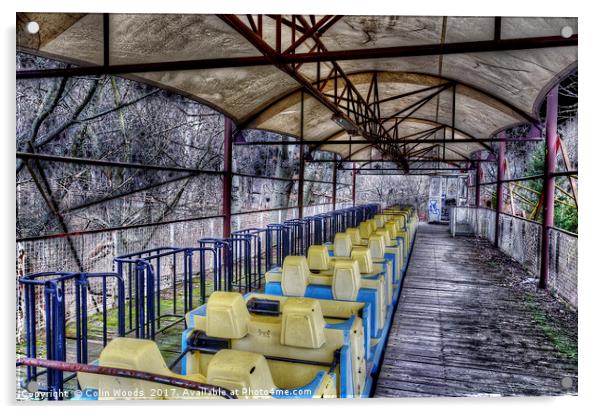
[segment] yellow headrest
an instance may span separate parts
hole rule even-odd
[[[334,257],[349,257],[351,253],[352,245],[351,238],[348,234],[344,233],[336,233],[334,241]]]
[[[167,375],[171,373],[164,360],[156,343],[152,340],[121,337],[117,337],[110,341],[100,354],[99,361],[100,366],[141,370],[155,374]]]
[[[282,311],[281,345],[316,349],[321,347],[325,342],[324,326],[326,325],[324,320],[320,304],[317,299],[303,298],[292,298],[285,301]]]
[[[369,237],[369,246],[371,254],[373,258],[380,258],[378,259],[384,258],[385,252],[385,248],[386,246],[384,236],[380,235],[374,235]]]
[[[370,220],[366,220],[369,224],[372,232],[376,231],[376,230],[378,227],[375,220],[373,219],[368,219]]]
[[[385,222],[385,227],[389,232],[390,237],[392,238],[396,237],[398,231],[398,227],[396,223],[394,221],[390,221],[386,223]]]
[[[380,214],[378,214],[374,216],[374,222],[375,222],[377,227],[381,227],[384,225],[385,219],[384,215]]]
[[[328,254],[328,248],[324,245],[313,245],[308,248],[307,256],[308,258],[308,265],[309,269],[313,271],[317,271],[328,270],[330,267],[330,258]]]
[[[389,229],[385,227],[379,227],[374,233],[374,234],[378,234],[378,232],[384,232],[386,233],[389,240],[394,237],[394,236],[393,232]]]
[[[389,245],[391,244],[391,240],[389,235],[389,231],[388,231],[385,229],[379,229],[375,231],[376,236],[377,235],[380,235],[384,237],[385,243],[385,245]]]
[[[223,292],[219,291],[211,294],[207,303],[206,320],[206,332],[208,336],[231,339],[239,339],[244,337],[248,332],[248,324],[250,317],[245,301],[241,294],[237,292]]]
[[[372,228],[369,222],[365,221],[361,222],[359,227],[360,235],[361,238],[368,239],[372,233]]]
[[[393,221],[396,223],[397,227],[398,230],[402,230],[405,229],[405,216],[400,215],[397,215],[393,216]]]
[[[260,396],[269,398],[270,394],[275,388],[269,366],[266,359],[263,355],[257,353],[226,349],[222,349],[215,354],[211,359],[207,368],[207,380],[210,384],[220,386],[239,393],[239,395]]]
[[[371,274],[373,271],[373,265],[372,256],[369,248],[362,246],[357,246],[352,249],[351,258],[358,261],[359,269],[361,273],[366,273]]]
[[[137,370],[167,376],[176,376],[166,365],[156,343],[150,340],[120,337],[110,341],[100,354],[99,361],[99,366]],[[153,399],[161,398],[152,394],[158,385],[153,383],[141,380],[102,375],[78,375],[78,380],[82,380],[99,389],[101,399],[114,399],[120,396],[135,392],[140,398]]]
[[[309,269],[307,259],[303,256],[287,256],[284,260],[282,268],[282,275],[281,284],[283,295],[288,296],[304,296],[306,288],[308,284],[308,279]]]
[[[360,288],[361,278],[361,274],[357,260],[349,259],[338,259],[335,263],[333,275],[332,290],[334,299],[341,300],[355,301]]]
[[[360,244],[361,240],[360,231],[358,228],[351,228],[351,227],[346,229],[346,234],[348,234],[349,235],[351,239],[352,245],[356,245]]]

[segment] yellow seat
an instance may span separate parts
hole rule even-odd
[[[392,269],[385,267],[384,263],[380,261],[379,265],[375,265],[370,248],[363,246],[354,246],[352,250],[351,257],[352,259],[357,261],[362,277],[369,278],[377,277],[381,274],[384,279],[386,291],[385,294],[387,306],[391,304],[393,300],[393,280]]]
[[[199,373],[185,376],[174,373],[167,366],[156,343],[150,340],[121,337],[118,337],[109,342],[100,355],[98,362],[99,366],[136,370],[144,372],[203,383],[208,383],[206,376]],[[195,391],[171,387],[157,383],[136,379],[94,374],[77,373],[81,389],[90,388],[98,390],[99,399],[104,400],[129,399],[160,399],[183,398],[220,398],[222,397],[210,395],[203,396],[195,395]]]
[[[280,282],[283,295],[288,296],[305,296],[306,289],[310,285],[330,286],[333,299],[356,301],[359,288],[376,289],[379,300],[375,312],[377,316],[377,328],[381,329],[384,325],[384,320],[386,316],[387,299],[386,282],[384,277],[375,279],[362,278],[357,261],[351,260],[350,256],[343,258],[335,258],[332,272],[321,272],[313,275],[309,270],[306,257],[301,256],[287,256],[283,264],[282,273],[272,272],[266,273],[266,283]],[[339,278],[336,282],[334,276],[337,270],[339,266]],[[344,287],[346,283],[352,283],[349,288]],[[295,289],[291,291],[290,287],[294,285]],[[359,278],[359,286],[355,281]],[[287,283],[287,289],[284,284],[285,279]],[[352,292],[356,292],[354,297]],[[355,265],[349,263],[355,262]]]
[[[333,251],[335,257],[349,257],[351,253],[352,243],[350,235],[346,233],[339,232],[335,234]]]
[[[281,281],[282,291],[285,296],[304,296],[306,288],[309,283],[308,281],[309,269],[307,259],[303,256],[287,256],[283,263]]]
[[[389,221],[385,223],[385,227],[388,231],[391,238],[403,238],[403,252],[404,258],[408,256],[409,236],[406,231],[400,231],[397,226],[397,224],[393,221]]]
[[[246,304],[242,296],[238,295],[232,295],[231,292],[218,292],[213,293],[210,300],[207,304],[207,313],[209,322],[206,328],[207,335],[219,338],[234,338],[239,339],[245,336],[248,332],[248,324],[250,317]]]
[[[276,387],[275,387],[267,360],[264,356],[257,353],[225,349],[217,352],[211,359],[208,365],[207,372],[207,378],[210,383],[227,389],[236,393],[239,398],[270,398]]]
[[[378,229],[373,233],[376,235],[383,236],[385,243],[386,247],[393,247],[397,248],[400,259],[402,264],[405,258],[404,249],[403,243],[399,243],[397,239],[391,237],[391,233],[390,230],[383,227]]]
[[[349,235],[353,246],[366,245],[367,243],[367,238],[363,239],[362,239],[360,229],[358,228],[351,227],[346,229],[345,233]]]
[[[311,298],[278,297],[281,301],[281,315],[263,315],[251,314],[247,320],[248,311],[244,312],[237,304],[240,300],[231,298],[226,301],[223,294],[214,299],[223,307],[230,306],[230,313],[233,318],[225,320],[228,325],[234,319],[239,321],[223,328],[222,332],[231,334],[228,343],[230,349],[260,354],[264,355],[271,372],[271,379],[275,387],[286,389],[301,387],[308,384],[322,371],[328,371],[335,358],[335,352],[345,345],[345,330],[327,327],[323,314],[321,303],[328,302],[329,312],[342,310],[340,302],[319,300]],[[365,381],[365,371],[364,332],[362,319],[353,313],[348,316],[355,316],[348,334],[354,374],[353,385],[362,391]],[[186,357],[185,365],[187,373],[201,373],[207,371],[209,380],[217,378],[211,375],[210,369],[214,356],[210,353],[195,351],[189,353]],[[241,371],[229,378],[231,388],[236,388],[240,384],[253,379],[245,376],[243,367],[249,367],[255,363],[262,364],[256,357],[250,362],[247,358],[237,363]],[[223,321],[217,314],[208,312],[204,314],[196,314],[193,320],[193,328],[205,332],[207,327],[215,323],[211,318],[218,317],[218,321]],[[244,321],[248,321],[247,334],[241,338],[237,337],[237,326]],[[321,389],[328,390],[333,387],[329,383],[331,376],[323,376]],[[223,292],[230,296],[245,300],[239,292]],[[207,308],[212,305],[215,293],[208,299]],[[270,384],[265,378],[261,377],[262,384]],[[358,304],[353,309],[359,310],[362,306]],[[311,364],[303,361],[314,361]]]
[[[281,343],[285,345],[306,348],[320,348],[325,342],[324,332],[325,322],[319,302],[315,299],[299,298],[292,298],[286,301],[282,311],[282,320]]]
[[[376,225],[377,228],[383,227],[386,221],[387,220],[385,215],[383,214],[376,214],[374,217],[374,221]]]
[[[395,280],[399,280],[401,277],[401,271],[403,264],[404,257],[403,252],[403,246],[396,242],[392,242],[389,236],[389,232],[383,228],[378,230],[369,238],[369,246],[371,242],[373,247],[380,243],[373,240],[382,240],[383,245],[384,243],[385,252],[393,254],[395,256],[396,266],[397,267],[396,271]],[[380,239],[373,238],[375,236]],[[375,254],[374,257],[378,257]]]
[[[372,235],[369,239],[368,246],[373,257],[381,259],[385,257],[386,247],[385,240],[384,236],[378,235]]]
[[[340,300],[355,301],[359,292],[361,281],[361,275],[357,260],[349,259],[338,259],[335,263],[333,274],[332,291],[334,299]]]
[[[374,233],[376,235],[381,236],[384,238],[385,244],[386,246],[390,246],[394,244],[391,239],[389,232],[389,231],[384,228],[379,228],[381,229],[377,229]]]
[[[328,253],[328,249],[326,245],[313,245],[308,248],[307,259],[309,269],[313,272],[317,272],[332,271],[333,263]]]
[[[387,305],[391,303],[392,299],[393,268],[391,262],[384,260],[384,252],[379,259],[372,257],[370,250],[367,246],[357,246],[353,245],[349,258],[359,261],[358,262],[360,272],[362,279],[373,279],[382,274],[386,291],[385,296]],[[308,250],[308,266],[313,275],[318,276],[332,276],[334,272],[334,264],[340,260],[347,260],[348,258],[334,257],[330,257],[328,253],[328,248],[324,245],[313,245]]]
[[[366,221],[360,223],[359,227],[360,237],[363,239],[368,239],[372,234],[372,227],[370,223]]]
[[[378,227],[375,219],[368,219],[366,221],[370,227],[372,232],[376,231],[376,230]]]

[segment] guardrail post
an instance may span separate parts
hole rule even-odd
[[[299,146],[299,175],[297,196],[298,200],[298,217],[299,219],[303,218],[304,198],[304,185],[305,163],[305,147],[302,143]],[[300,112],[300,126],[299,130],[300,134],[299,137],[300,141],[304,141],[304,92],[302,89],[301,93]]]
[[[332,211],[336,210],[337,196],[337,163],[336,158],[333,162],[333,169],[332,186],[333,184],[332,193]]]
[[[352,179],[352,206],[355,207],[356,205],[356,174],[357,176],[356,164],[357,163],[353,162]]]
[[[496,205],[495,226],[495,233],[494,246],[499,248],[499,232],[500,214],[503,209],[503,193],[504,189],[503,182],[505,176],[504,165],[505,153],[506,147],[505,136],[505,132],[502,132],[500,138],[502,138],[498,144],[498,148],[497,179],[496,187],[497,201]]]
[[[223,222],[223,231],[222,238],[229,238],[231,231],[231,201],[232,179],[232,121],[228,118],[224,116],[224,158],[223,181],[223,187],[222,198],[223,202],[222,206]]]
[[[480,199],[481,197],[480,193],[481,173],[481,163],[477,161],[476,165],[475,182],[475,207],[478,208],[480,207]]]
[[[549,251],[550,239],[549,230],[554,224],[555,179],[554,174],[556,167],[556,159],[557,153],[556,149],[557,131],[558,99],[558,84],[547,93],[546,114],[546,155],[544,161],[543,209],[542,231],[541,244],[541,268],[539,284],[539,288],[546,289],[548,280],[549,268]]]

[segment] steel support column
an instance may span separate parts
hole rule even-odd
[[[332,211],[336,210],[337,196],[337,163],[336,159],[333,163],[333,177],[332,182],[333,186],[332,191]]]
[[[546,156],[544,162],[543,208],[542,232],[541,245],[541,268],[539,284],[539,288],[546,289],[548,280],[549,268],[549,253],[550,237],[549,232],[554,224],[555,177],[557,149],[556,141],[557,137],[558,97],[558,86],[556,86],[547,94],[546,119]]]
[[[224,117],[225,121],[224,124],[224,158],[223,181],[223,189],[222,196],[223,202],[222,206],[223,222],[223,233],[222,237],[226,238],[230,237],[231,231],[231,208],[232,174],[232,122],[229,118]]]
[[[496,208],[495,233],[494,246],[497,247],[499,246],[499,233],[500,213],[502,212],[504,203],[503,197],[504,187],[505,168],[504,163],[506,147],[506,141],[500,141],[498,145],[497,164],[497,176],[496,189],[497,199]],[[506,135],[503,131],[501,134]]]
[[[481,174],[481,170],[480,163],[477,163],[477,166],[475,176],[475,207],[479,208],[480,206],[480,198],[481,200],[480,190]]]
[[[357,175],[356,164],[354,161],[353,165],[352,178],[352,204],[354,208],[356,204],[356,177]]]
[[[304,189],[305,161],[305,145],[299,145],[299,167],[298,196],[298,218],[303,218],[304,200]],[[302,89],[301,94],[300,123],[300,134],[299,139],[303,142],[304,136],[304,92]]]

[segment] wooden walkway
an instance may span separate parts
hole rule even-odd
[[[546,395],[575,394],[577,386],[577,363],[562,357],[555,349],[552,343],[536,324],[528,307],[504,281],[504,277],[485,264],[474,259],[480,250],[473,238],[461,237],[451,238],[446,225],[419,225],[417,234],[400,301],[393,322],[380,375],[376,385],[374,397],[508,395]]]

